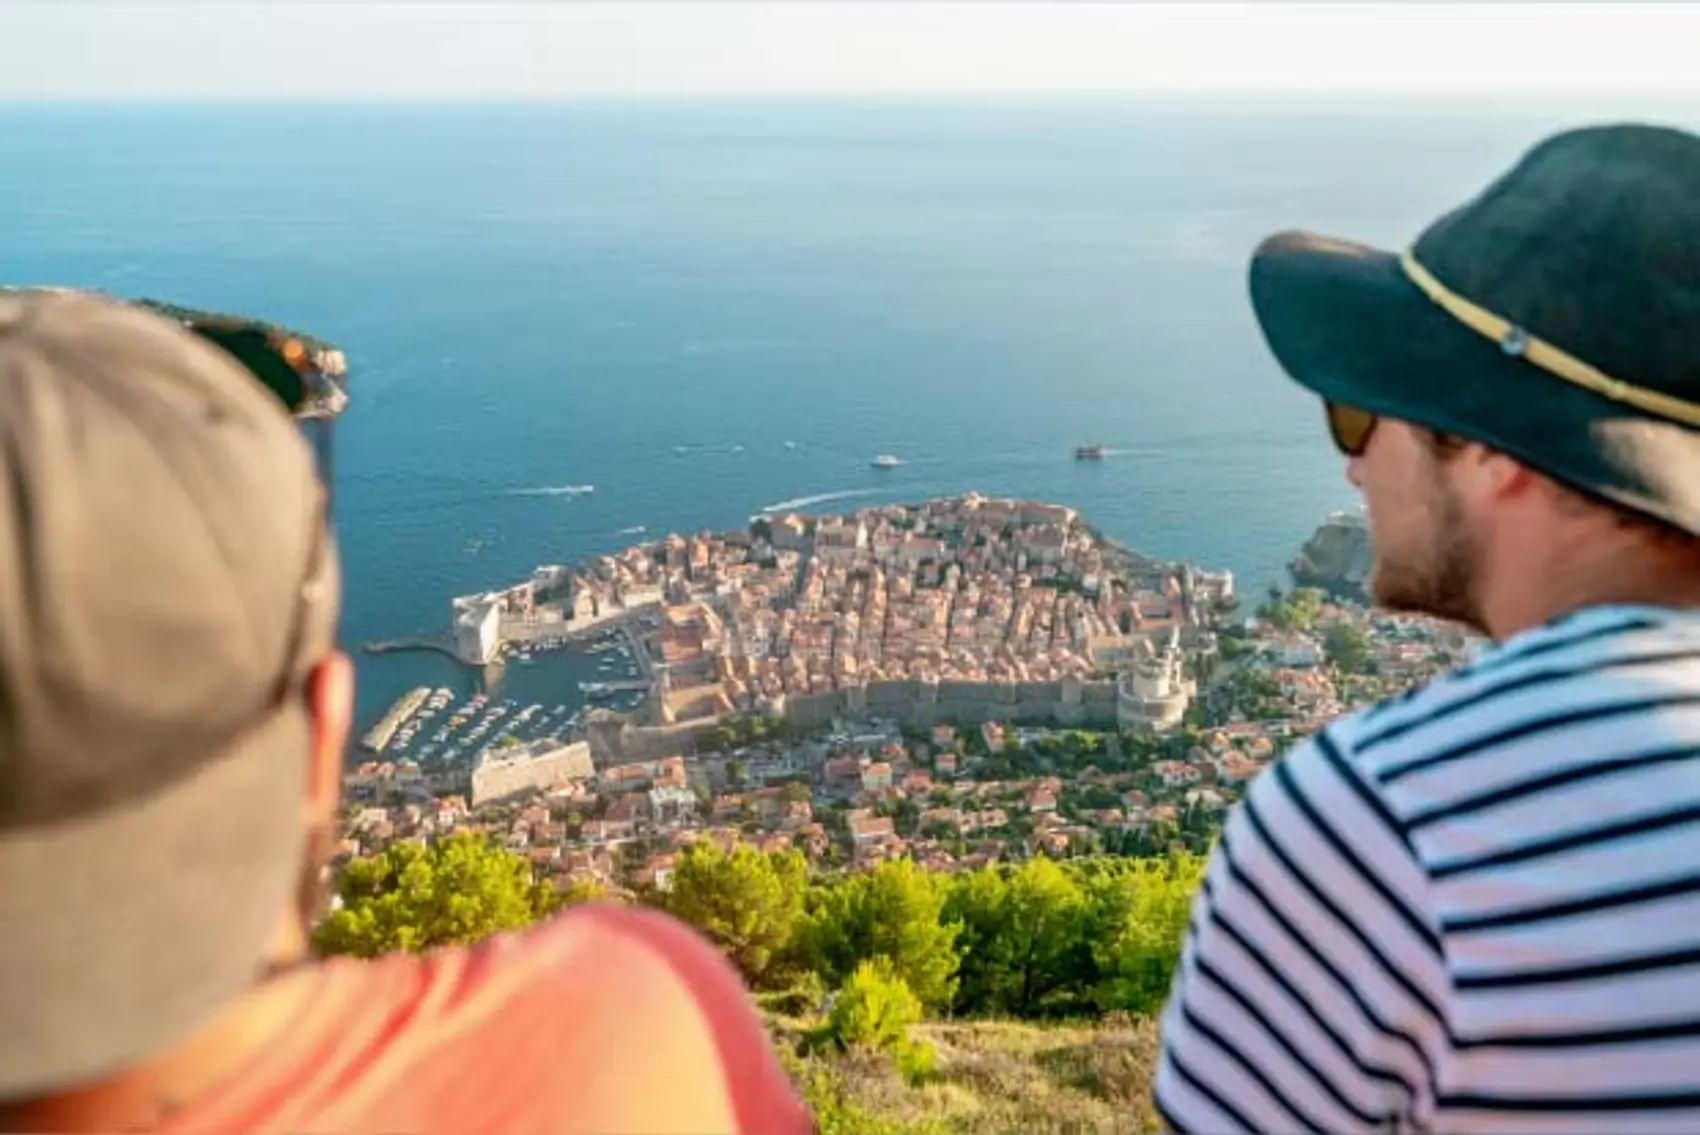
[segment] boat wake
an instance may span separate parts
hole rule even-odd
[[[683,457],[701,454],[712,455],[724,454],[735,455],[744,453],[746,448],[743,444],[733,444],[729,446],[711,445],[675,445],[672,450],[675,456]]]
[[[626,536],[644,534],[647,530],[647,526],[639,525],[619,530],[617,535]]]
[[[766,506],[761,510],[764,514],[797,510],[833,501],[873,495],[886,491],[885,489],[859,488],[817,494],[790,499]]]
[[[595,493],[595,485],[564,485],[562,486],[542,486],[512,490],[510,495],[529,496],[576,497]]]

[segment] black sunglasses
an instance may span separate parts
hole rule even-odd
[[[325,489],[328,519],[333,485],[333,423],[349,405],[344,385],[345,373],[340,353],[324,343],[253,320],[144,299],[135,304],[178,322],[188,330],[226,351],[278,398],[297,423],[314,456],[318,477]]]
[[[1335,445],[1345,457],[1359,457],[1364,453],[1378,421],[1378,416],[1370,412],[1324,400],[1324,406],[1330,435]]]
[[[196,310],[149,300],[139,300],[137,305],[174,320],[188,330],[229,353],[283,404],[309,444],[324,493],[324,524],[317,527],[315,539],[322,541],[332,517],[333,478],[332,441],[334,422],[348,406],[348,396],[343,386],[347,372],[341,354],[328,344],[254,320]],[[290,657],[295,658],[305,635],[308,602],[304,600],[297,612]],[[322,558],[316,550],[310,562],[321,565]],[[339,629],[333,628],[333,638],[340,637]]]

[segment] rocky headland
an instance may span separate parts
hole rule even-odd
[[[1331,514],[1303,545],[1289,564],[1289,570],[1296,586],[1318,588],[1333,597],[1361,603],[1368,603],[1367,584],[1372,561],[1372,548],[1367,521],[1361,511],[1341,511]]]

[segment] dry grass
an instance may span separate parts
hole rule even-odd
[[[1085,1025],[1044,1025],[1003,1021],[933,1023],[917,1027],[913,1035],[934,1045],[937,1072],[921,1084],[906,1085],[884,1058],[872,1055],[845,1055],[825,1060],[851,1108],[879,1118],[866,1130],[1041,1135],[1086,1132],[1136,1133],[1160,1130],[1149,1092],[1157,1050],[1157,1021],[1121,1019]],[[863,1126],[852,1121],[840,1130],[855,1131]]]

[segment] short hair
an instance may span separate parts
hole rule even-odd
[[[1539,474],[1551,487],[1559,511],[1571,517],[1606,514],[1611,519],[1614,528],[1629,533],[1658,548],[1677,554],[1700,558],[1700,536],[1657,518],[1577,487],[1519,461]],[[1439,460],[1450,459],[1470,444],[1472,440],[1426,426],[1415,426],[1415,431],[1431,454]]]

